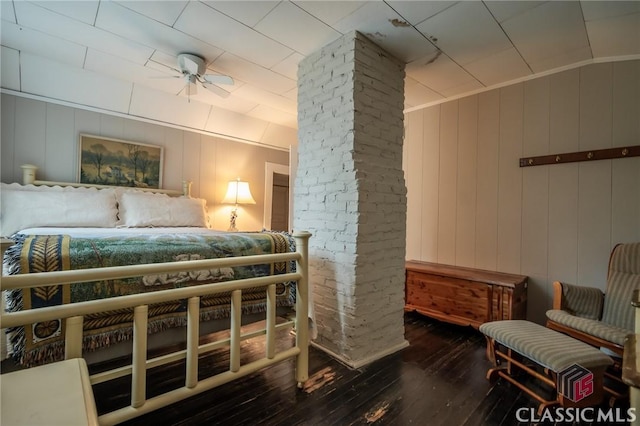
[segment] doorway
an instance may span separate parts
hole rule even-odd
[[[265,197],[264,220],[263,228],[276,231],[289,231],[290,192],[289,177],[289,167],[284,165],[272,163],[265,163]]]

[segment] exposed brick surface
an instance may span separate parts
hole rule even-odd
[[[315,312],[319,335],[316,342],[346,359],[356,363],[401,344],[404,339],[403,313],[406,216],[406,190],[402,168],[404,65],[358,32],[344,36],[301,61],[298,73],[299,158],[294,193],[294,228],[308,230],[314,234],[310,242],[310,278],[314,291]]]

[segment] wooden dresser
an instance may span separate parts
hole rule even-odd
[[[525,319],[526,315],[528,277],[525,276],[411,260],[406,263],[405,311],[415,311],[440,320],[462,325],[470,325],[477,328],[484,322],[506,319]]]

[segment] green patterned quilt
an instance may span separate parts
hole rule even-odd
[[[8,250],[5,256],[5,266],[9,274],[54,271],[228,257],[260,254],[283,253],[295,250],[293,239],[287,233],[265,232],[256,233],[184,234],[162,234],[91,238],[71,237],[67,235],[16,235],[12,237],[17,243]],[[133,278],[34,288],[27,291],[18,290],[7,292],[7,311],[16,311],[25,308],[35,308],[208,283],[291,272],[296,267],[294,262],[278,263],[145,276]],[[21,365],[31,366],[64,359],[64,332],[60,319],[8,330],[14,357]],[[89,351],[132,338],[133,309],[121,310],[85,316],[83,349]],[[149,334],[186,324],[186,301],[180,300],[175,302],[149,305]],[[201,321],[228,317],[230,310],[230,293],[221,293],[201,298]],[[264,288],[243,290],[242,313],[253,313],[266,311],[266,294]],[[278,285],[276,305],[281,306],[293,306],[295,302],[295,286],[290,283]]]

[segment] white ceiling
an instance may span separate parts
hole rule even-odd
[[[261,141],[272,131],[274,139],[296,137],[297,63],[304,57],[350,31],[357,30],[406,63],[405,107],[413,108],[564,67],[593,61],[640,57],[640,1],[284,1],[17,1],[1,0],[2,88],[203,130]],[[181,79],[153,78],[175,74],[178,53],[196,53],[206,58],[209,72],[228,74],[234,78],[235,86],[220,86],[232,93],[227,99],[203,90],[188,100],[179,94],[184,87]]]

